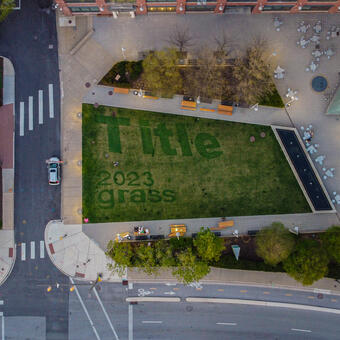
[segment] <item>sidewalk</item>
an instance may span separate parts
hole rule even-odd
[[[15,116],[14,109],[14,81],[15,75],[13,65],[7,58],[4,58],[4,80],[3,106],[0,107],[0,163],[1,169],[0,173],[1,189],[1,194],[0,198],[2,201],[0,205],[1,209],[0,217],[2,225],[2,230],[0,230],[0,285],[5,282],[12,270],[16,259],[16,251],[14,239],[14,142],[14,121]]]
[[[334,279],[324,278],[309,286],[304,286],[296,281],[285,273],[277,273],[257,271],[252,271],[229,269],[215,268],[211,268],[211,272],[199,282],[203,284],[230,284],[256,286],[265,286],[273,288],[281,288],[297,290],[311,291],[317,293],[326,293],[340,295],[340,283],[337,283]],[[128,276],[129,282],[177,282],[177,279],[173,277],[170,270],[161,270],[157,276],[154,275],[150,276],[133,268],[128,270]]]
[[[110,282],[121,282],[122,278],[114,275],[108,270],[107,265],[112,262],[106,256],[103,250],[91,239],[83,233],[81,225],[64,225],[62,221],[50,221],[47,225],[45,231],[45,242],[47,251],[50,258],[54,265],[62,272],[66,275],[82,280],[89,281],[95,281],[101,272],[103,281]]]

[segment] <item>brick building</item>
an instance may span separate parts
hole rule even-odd
[[[66,16],[77,15],[95,15],[116,16],[123,12],[130,12],[131,16],[138,15],[144,15],[150,13],[173,13],[182,14],[196,12],[207,12],[220,14],[227,13],[250,13],[255,14],[272,12],[273,13],[305,13],[309,12],[316,13],[326,12],[331,13],[335,13],[340,12],[340,0],[244,0],[200,0],[196,1],[182,0],[128,0],[124,1],[118,0],[55,0],[56,7]]]

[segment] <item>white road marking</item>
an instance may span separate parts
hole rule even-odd
[[[31,259],[35,259],[35,243],[36,242],[32,241],[30,243],[30,251]]]
[[[4,303],[4,301],[2,300],[0,300],[0,305],[3,305]]]
[[[74,284],[74,280],[70,277],[69,278],[70,280],[75,289],[77,296],[87,317],[93,330],[95,334],[97,339],[100,340],[99,334],[98,333],[88,312],[80,295],[78,289]]]
[[[170,292],[164,292],[164,295],[175,295],[176,293],[172,291],[168,291]]]
[[[21,243],[21,260],[24,261],[26,260],[26,245],[25,243]]]
[[[50,118],[54,118],[54,108],[53,91],[53,84],[49,84],[49,116]]]
[[[5,340],[5,326],[3,313],[1,314],[2,320],[2,340]]]
[[[294,331],[305,332],[309,332],[307,333],[313,332],[311,330],[299,329],[292,328],[291,330]]]
[[[220,325],[224,325],[235,326],[238,324],[236,323],[228,323],[218,322],[215,324]]]
[[[130,304],[128,306],[129,317],[128,332],[128,340],[133,340],[133,306],[134,305]]]
[[[142,321],[142,323],[147,324],[160,324],[164,321]]]
[[[28,108],[29,122],[29,130],[33,130],[33,96],[29,96],[29,104]]]
[[[24,102],[20,102],[20,136],[24,136]]]
[[[107,320],[113,333],[114,334],[116,339],[119,340],[118,336],[113,326],[111,321],[101,300],[99,296],[95,287],[94,286],[93,290],[100,305]]]
[[[176,283],[167,283],[164,285],[171,286],[176,286]]]
[[[133,289],[133,283],[129,282],[128,287],[128,289]]]
[[[43,124],[43,92],[44,91],[40,90],[38,92],[38,104],[39,120],[39,124]]]
[[[45,256],[44,250],[45,251],[44,241],[40,241],[40,258],[44,258]]]

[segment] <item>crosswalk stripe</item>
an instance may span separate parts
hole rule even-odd
[[[28,110],[29,112],[28,111],[29,117],[29,130],[33,130],[33,96],[29,96],[29,106]]]
[[[44,258],[45,254],[44,256],[45,245],[44,247],[44,241],[40,241],[40,258]]]
[[[26,245],[25,243],[21,243],[21,260],[24,261],[26,260]]]
[[[53,84],[49,84],[49,116],[50,118],[54,118],[54,109],[53,92]]]
[[[20,136],[24,136],[24,102],[20,102]]]
[[[30,243],[31,257],[31,259],[35,259],[35,243],[36,242],[32,241]]]
[[[39,107],[38,105],[39,115],[39,124],[43,124],[43,92],[44,91],[40,90],[38,92],[38,101]]]

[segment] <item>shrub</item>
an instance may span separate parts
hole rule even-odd
[[[200,232],[197,235],[193,242],[194,246],[196,247],[196,251],[199,257],[203,260],[209,262],[214,261],[218,261],[221,256],[223,251],[225,247],[222,239],[217,237],[216,235],[212,233],[210,229],[205,229],[202,227]]]
[[[264,259],[265,263],[274,266],[286,259],[290,255],[294,248],[295,244],[295,236],[286,229],[282,223],[274,222],[271,226],[263,229],[258,233],[255,239],[256,245],[256,252],[258,256]]]

